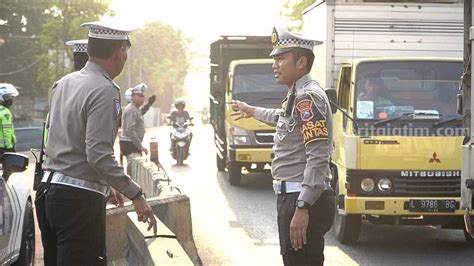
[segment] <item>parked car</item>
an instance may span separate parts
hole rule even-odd
[[[0,265],[34,265],[35,243],[35,234],[34,219],[31,192],[26,182],[26,176],[20,173],[24,171],[28,164],[28,157],[17,153],[4,153],[0,159],[2,166],[0,181]]]

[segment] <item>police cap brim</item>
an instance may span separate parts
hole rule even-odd
[[[291,51],[291,50],[295,48],[292,47],[290,48],[279,48],[273,49],[271,53],[270,54],[271,57],[281,54]]]

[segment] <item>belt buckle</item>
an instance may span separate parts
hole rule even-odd
[[[281,182],[275,182],[273,183],[275,194],[281,194]]]

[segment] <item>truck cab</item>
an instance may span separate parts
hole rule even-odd
[[[214,129],[214,138],[216,146],[216,162],[218,170],[222,171],[227,167],[229,184],[239,186],[244,168],[247,172],[259,172],[268,171],[272,160],[272,148],[275,129],[254,119],[244,119],[236,121],[231,115],[231,104],[233,100],[243,101],[251,105],[270,108],[281,108],[281,102],[288,93],[288,88],[277,84],[274,75],[272,67],[273,61],[269,55],[272,50],[270,36],[222,36],[220,39],[211,44],[210,106],[210,113],[211,123]]]
[[[445,228],[462,229],[462,212],[460,205],[461,144],[464,136],[462,125],[463,118],[456,111],[459,82],[464,71],[461,59],[463,52],[463,0],[422,1],[412,0],[401,1],[363,0],[318,0],[304,11],[304,33],[324,42],[313,49],[316,57],[311,74],[323,87],[337,92],[337,100],[332,100],[339,108],[333,119],[335,147],[331,164],[334,187],[337,191],[337,207],[334,228],[340,243],[352,243],[358,240],[362,219],[375,223],[440,225]]]
[[[273,139],[275,132],[274,128],[253,118],[239,120],[237,121],[230,115],[233,111],[230,104],[226,108],[225,116],[226,120],[227,144],[227,166],[230,184],[239,184],[243,166],[248,171],[263,171],[266,165],[270,164],[272,160],[272,153]],[[232,61],[229,68],[228,86],[226,86],[226,102],[231,102],[234,100],[242,101],[254,106],[269,108],[280,108],[282,99],[284,99],[288,92],[288,88],[277,84],[274,75],[272,67],[273,59],[247,59]]]
[[[355,242],[359,236],[361,221],[366,220],[377,223],[408,225],[440,225],[445,228],[462,229],[462,211],[460,207],[460,193],[461,153],[460,148],[463,138],[462,117],[456,113],[456,101],[459,85],[459,78],[463,70],[462,60],[454,58],[441,58],[419,57],[409,58],[398,57],[394,58],[370,58],[353,60],[342,63],[337,88],[337,104],[342,111],[334,115],[334,136],[335,148],[331,166],[334,186],[337,196],[337,209],[335,221],[335,229],[338,239],[345,244]]]

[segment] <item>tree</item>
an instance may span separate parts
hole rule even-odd
[[[46,89],[50,88],[54,81],[55,81],[72,70],[72,49],[66,46],[64,42],[75,39],[87,39],[87,29],[81,27],[80,25],[85,22],[99,20],[102,15],[113,15],[109,8],[109,0],[48,0],[49,4],[44,12],[47,16],[40,38],[41,47],[46,51],[40,58],[40,66],[38,74],[38,80],[41,88]]]
[[[284,10],[280,13],[288,19],[287,23],[289,31],[301,31],[303,26],[303,10],[308,7],[316,1],[314,0],[287,0],[287,1],[284,6]]]
[[[13,84],[22,88],[24,92],[30,92],[36,90],[36,75],[39,66],[38,61],[39,55],[43,52],[39,44],[39,40],[38,36],[41,31],[41,27],[45,20],[45,16],[43,12],[48,4],[43,0],[1,0],[0,5],[0,81]]]
[[[143,82],[148,85],[147,95],[155,94],[157,97],[157,101],[163,110],[167,110],[176,97],[180,97],[183,95],[184,83],[185,78],[188,72],[189,64],[186,44],[190,41],[181,32],[174,29],[169,25],[161,22],[151,22],[134,31],[131,36],[132,44],[126,66],[124,70],[117,81],[123,87],[131,87],[139,83]]]

